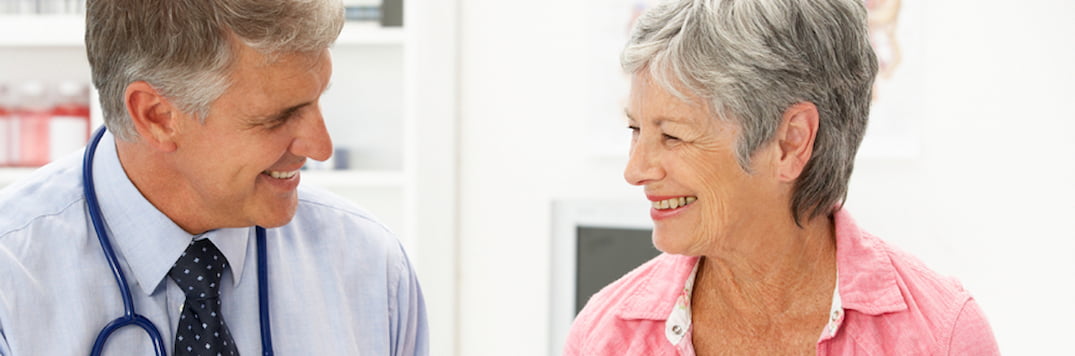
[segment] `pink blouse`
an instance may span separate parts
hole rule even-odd
[[[954,279],[940,276],[927,268],[917,259],[860,230],[847,211],[835,212],[838,282],[828,325],[818,332],[817,355],[1000,355],[992,331],[983,313],[969,293]],[[633,355],[695,355],[691,341],[690,298],[698,257],[662,254],[632,271],[594,295],[576,318],[569,333],[563,356]]]

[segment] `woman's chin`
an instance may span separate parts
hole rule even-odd
[[[689,241],[683,239],[682,235],[677,236],[669,234],[663,234],[655,232],[652,239],[655,248],[665,253],[680,255],[692,255],[690,247],[694,245]]]

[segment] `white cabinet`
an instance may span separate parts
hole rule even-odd
[[[346,151],[347,169],[303,172],[303,183],[321,186],[352,200],[369,210],[397,233],[407,249],[421,279],[428,304],[432,355],[453,355],[455,351],[456,299],[456,193],[457,37],[456,0],[412,0],[404,3],[404,28],[384,28],[374,25],[348,23],[332,50],[334,69],[331,88],[325,93],[321,103],[330,133],[339,152]],[[0,82],[17,83],[32,80],[51,82],[70,80],[89,83],[90,76],[83,43],[84,17],[80,15],[50,15],[28,16],[0,15]],[[0,188],[32,172],[26,168],[0,168]],[[101,124],[97,98],[92,97],[93,127]]]

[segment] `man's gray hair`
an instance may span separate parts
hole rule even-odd
[[[742,127],[736,150],[739,165],[748,172],[753,153],[772,138],[786,109],[797,102],[811,102],[817,107],[820,121],[811,159],[796,182],[790,207],[797,223],[805,216],[811,219],[828,213],[845,199],[856,152],[865,132],[873,83],[879,66],[868,39],[866,10],[861,0],[678,0],[665,2],[649,10],[639,18],[621,58],[621,64],[627,73],[638,75],[645,71],[668,91],[683,99],[693,95],[705,100],[716,119],[729,121]],[[677,87],[688,89],[691,93],[682,93]]]
[[[203,120],[208,115],[210,106],[229,86],[228,75],[235,60],[238,44],[249,46],[271,58],[276,54],[302,52],[314,53],[332,45],[342,29],[344,19],[342,5],[339,0],[88,0],[87,5],[86,49],[92,72],[93,85],[99,90],[105,125],[120,139],[131,140],[137,137],[125,106],[125,92],[128,85],[136,81],[147,82],[182,110]]]

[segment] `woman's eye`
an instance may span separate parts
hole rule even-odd
[[[674,140],[679,141],[681,140],[677,137],[671,135],[665,134],[663,134],[664,139],[667,140]]]

